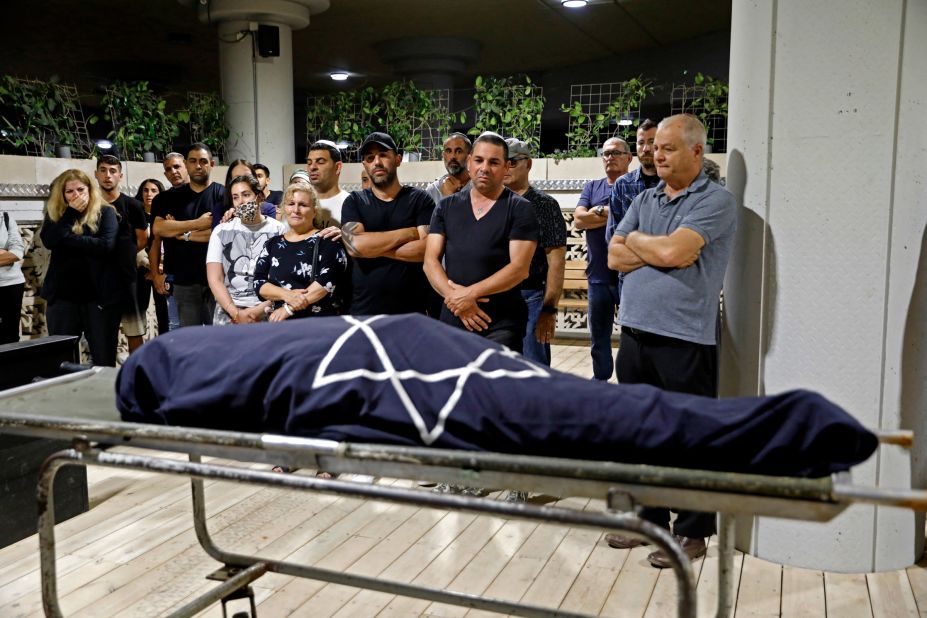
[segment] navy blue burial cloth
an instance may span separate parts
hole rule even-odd
[[[475,335],[420,315],[310,318],[271,324],[183,328],[152,340],[130,356],[117,377],[117,404],[123,420],[331,439],[637,463],[762,474],[816,477],[847,469],[871,456],[878,440],[845,411],[818,394],[800,389],[772,396],[716,399],[667,392],[645,385],[614,385],[579,378],[531,363],[519,355]]]

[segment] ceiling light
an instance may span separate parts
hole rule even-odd
[[[113,143],[109,140],[103,139],[99,139],[94,142],[99,148],[104,149],[113,149]]]
[[[343,140],[334,145],[340,150],[344,150],[348,149],[351,145],[351,143]]]
[[[347,72],[341,71],[330,72],[330,79],[337,81],[344,81],[348,79],[349,75]]]
[[[561,0],[562,6],[566,8],[584,8],[587,4],[587,0]]]
[[[632,119],[627,117],[619,120],[617,124],[620,126],[631,126],[633,123]]]

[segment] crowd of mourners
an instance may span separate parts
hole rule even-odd
[[[49,334],[85,336],[93,364],[114,366],[120,326],[128,339],[130,353],[144,342],[148,304],[154,303],[158,332],[196,325],[233,325],[346,314],[365,315],[419,312],[517,351],[548,366],[563,286],[567,229],[557,200],[529,184],[533,153],[527,142],[486,131],[474,140],[455,132],[442,143],[445,173],[423,190],[402,184],[398,176],[402,155],[388,133],[374,132],[361,144],[362,189],[349,193],[341,189],[342,153],[331,141],[310,144],[305,168],[293,173],[283,191],[271,191],[268,167],[240,159],[230,163],[224,184],[210,181],[215,162],[208,146],[198,143],[163,158],[165,184],[154,178],[143,180],[134,198],[119,192],[124,170],[118,157],[99,157],[93,179],[78,169],[68,169],[53,180],[39,237],[51,255],[42,290]],[[587,182],[576,206],[573,225],[586,234],[589,326],[594,379],[649,384],[668,390],[716,397],[719,296],[736,228],[733,197],[718,183],[718,166],[704,157],[705,129],[694,116],[676,114],[657,124],[645,119],[636,130],[637,168],[628,172],[633,156],[629,143],[614,137],[601,144],[605,177]],[[0,223],[0,343],[17,340],[24,282],[20,267],[25,249],[15,221],[5,212]],[[680,512],[673,529],[690,558],[701,556],[715,525],[713,514]],[[667,509],[645,509],[642,516],[664,527],[671,525]],[[619,352],[613,364],[611,342],[616,313],[621,332]],[[607,535],[610,546],[625,548],[641,544],[636,539]],[[668,558],[655,551],[649,561],[656,566],[669,566]]]

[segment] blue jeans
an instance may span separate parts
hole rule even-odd
[[[619,304],[618,287],[605,283],[589,283],[588,290],[588,323],[591,336],[591,352],[593,368],[593,375],[595,379],[605,381],[612,377],[614,367],[612,357],[611,339],[615,320],[615,313]]]
[[[539,342],[535,335],[535,329],[542,309],[545,291],[541,290],[522,290],[521,294],[528,308],[528,321],[523,343],[523,355],[528,359],[547,366],[551,366],[551,356],[550,345]]]

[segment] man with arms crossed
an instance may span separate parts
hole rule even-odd
[[[732,195],[701,172],[706,130],[693,115],[677,115],[665,119],[658,125],[654,146],[654,160],[661,183],[637,196],[616,230],[609,246],[609,267],[626,274],[618,319],[623,331],[615,366],[619,384],[644,383],[667,390],[711,397],[717,397],[717,326],[719,297],[736,230],[735,202]],[[715,514],[679,510],[673,532],[690,560],[705,555],[705,538],[715,533]],[[640,517],[669,529],[670,513],[664,508],[644,508]],[[642,544],[637,540],[610,533],[606,540],[611,547],[627,548]],[[648,555],[649,562],[658,569],[670,566],[668,558],[660,551]]]
[[[365,139],[360,150],[363,166],[373,183],[370,189],[352,192],[342,206],[342,241],[353,260],[352,269],[353,298],[350,312],[355,315],[425,313],[428,297],[428,286],[422,267],[428,226],[434,206],[433,200],[422,190],[400,184],[397,174],[401,159],[394,141],[387,133],[374,132]]]
[[[618,274],[607,266],[607,244],[605,238],[605,227],[608,220],[609,204],[613,186],[617,179],[627,173],[628,166],[632,158],[628,144],[620,138],[610,138],[604,142],[602,154],[606,177],[590,181],[585,184],[574,212],[574,224],[577,230],[584,230],[587,251],[588,311],[587,317],[591,338],[591,352],[594,380],[606,381],[612,377],[613,369],[611,338],[614,326],[614,316],[619,304]]]
[[[217,204],[222,204],[225,189],[219,183],[210,183],[209,178],[215,163],[206,144],[196,143],[189,148],[185,163],[190,182],[158,195],[152,204],[153,228],[154,234],[163,239],[165,256],[164,271],[174,278],[174,297],[177,304],[181,326],[211,324],[214,310],[214,300],[208,286],[206,274],[206,252],[212,226],[212,213]],[[149,263],[157,264],[154,244]]]
[[[440,318],[442,322],[469,330],[521,353],[528,319],[528,310],[518,287],[527,277],[539,234],[539,227],[531,203],[504,186],[503,181],[510,164],[507,144],[499,135],[486,131],[475,140],[468,163],[473,188],[443,199],[435,209],[426,250],[424,268],[432,287],[445,299]]]

